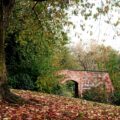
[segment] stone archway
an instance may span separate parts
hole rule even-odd
[[[74,93],[73,94],[74,97],[78,98],[79,96],[79,91],[77,90],[79,90],[78,86],[78,82],[77,82],[74,80],[67,80],[69,81],[65,81],[65,82],[61,84],[65,84],[69,86],[71,84],[72,84],[72,88]]]
[[[75,90],[79,97],[82,97],[83,96],[83,92],[92,88],[93,87],[97,87],[101,85],[105,85],[106,93],[108,93],[108,94],[113,92],[114,91],[114,87],[113,86],[110,78],[108,73],[107,72],[95,71],[97,72],[93,71],[95,72],[91,71],[86,71],[70,70],[61,70],[56,73],[58,76],[62,76],[61,77],[60,83],[63,84],[68,81],[72,80],[77,83],[76,86],[76,90]]]

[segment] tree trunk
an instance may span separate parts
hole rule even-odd
[[[3,1],[1,0],[0,3],[0,99],[3,99],[5,94],[4,85],[5,85],[7,80],[6,79],[6,75],[5,62],[4,47],[4,32],[3,17]]]
[[[11,12],[12,6],[13,8],[14,0],[0,0],[0,100],[7,101],[13,103],[23,103],[23,99],[22,99],[16,95],[10,92],[10,90],[7,83],[7,79],[5,59],[5,44],[4,46],[5,40],[5,33],[8,26],[9,20],[9,16]]]

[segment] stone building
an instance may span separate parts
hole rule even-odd
[[[58,74],[56,75],[61,76],[60,83],[64,84],[65,83],[68,81],[72,81],[71,80],[75,82],[75,94],[76,96],[80,96],[82,97],[84,91],[87,90],[91,89],[93,87],[97,87],[101,85],[105,85],[106,92],[109,93],[113,92],[114,89],[110,78],[108,73],[107,72],[103,72],[95,71],[97,72],[90,71],[86,71],[70,70],[61,70],[56,73]]]

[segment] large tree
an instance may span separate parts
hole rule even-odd
[[[0,0],[0,100],[3,100],[14,103],[18,103],[20,100],[20,102],[24,102],[25,101],[21,99],[21,98],[14,94],[10,92],[10,90],[7,83],[7,72],[6,68],[5,53],[5,44],[6,32],[9,25],[9,19],[12,12],[12,10],[14,7],[16,0]],[[33,9],[34,13],[36,16],[37,18],[38,16],[38,21],[41,22],[39,17],[40,17],[35,10],[35,7],[39,1],[39,3],[45,1],[46,1],[48,0],[32,0],[37,2],[35,4],[32,9]],[[64,7],[64,4],[62,3],[66,2],[66,4],[68,0],[64,1],[61,2],[61,1],[58,0],[57,3],[58,5],[59,1],[60,3],[58,7],[61,7],[62,4]],[[48,1],[51,2],[54,8],[55,4],[56,6],[56,2],[54,1]],[[46,10],[47,8],[50,4],[47,6],[46,4]]]
[[[6,30],[8,26],[9,21],[9,17],[11,13],[13,6],[15,2],[14,0],[0,0],[0,99],[2,100],[11,101],[9,102],[14,102],[16,98],[19,98],[15,95],[14,95],[11,93],[7,84],[7,74],[5,60],[5,53],[4,49],[5,47],[4,42],[5,44],[5,38]]]

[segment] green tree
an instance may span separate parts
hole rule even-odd
[[[11,17],[12,19],[10,23],[10,26],[8,30],[8,36],[6,42],[7,46],[6,47],[6,57],[7,67],[9,75],[9,83],[13,88],[30,89],[41,90],[41,88],[46,90],[48,86],[47,85],[40,84],[46,82],[49,84],[53,83],[53,78],[52,73],[59,66],[55,66],[55,64],[53,64],[57,61],[53,58],[58,55],[58,51],[60,51],[60,49],[65,49],[65,45],[69,42],[67,38],[66,33],[63,32],[62,28],[62,24],[64,20],[56,17],[55,18],[49,15],[50,13],[45,12],[42,21],[38,21],[33,13],[31,4],[28,5],[27,2],[17,0],[17,2],[14,8],[13,13]],[[52,84],[51,89],[53,86],[57,84]],[[60,23],[58,23],[56,19],[58,19]],[[51,15],[53,11],[55,10],[51,10]],[[22,15],[21,12],[21,8],[22,10]],[[49,89],[46,91],[49,92]],[[45,6],[45,3],[44,5],[41,6]],[[62,51],[61,54],[62,56]],[[24,82],[24,87],[23,85]]]
[[[0,0],[0,99],[9,101],[10,102],[18,102],[18,99],[19,97],[11,93],[9,88],[7,84],[6,68],[5,59],[5,53],[4,49],[5,45],[6,32],[8,27],[9,22],[9,18],[12,12],[13,7],[15,4],[15,0]],[[43,27],[43,24],[41,24],[42,29],[46,30],[46,26],[52,23],[41,21],[43,19],[40,17],[44,17],[45,14],[49,16],[47,17],[51,17],[49,15],[53,16],[53,17],[57,19],[53,19],[59,22],[60,21],[56,18],[59,18],[62,14],[61,15],[59,14],[63,12],[61,8],[65,6],[64,1],[52,1],[44,2],[47,4],[45,4],[42,2],[46,0],[38,1],[36,0],[36,1],[41,3],[36,9],[37,12],[41,13],[40,15],[36,14],[36,17],[38,17],[40,22],[41,23],[45,23]],[[52,32],[58,32],[55,29],[51,28],[54,31],[50,32],[45,31],[47,32],[42,33],[42,35],[47,36],[49,39],[52,35]],[[52,14],[51,12],[48,8],[50,6],[54,11]],[[50,45],[53,44],[54,44],[55,40],[54,38]],[[27,5],[31,4],[30,3],[30,1],[26,1]],[[28,23],[26,20],[25,25],[28,25],[29,22]],[[22,16],[22,12],[25,12],[21,10],[21,14]],[[25,43],[25,41],[21,41],[22,43]],[[49,47],[45,45],[44,43],[44,47]],[[23,35],[24,33],[25,32],[21,33]],[[47,22],[47,18],[46,16],[46,20]],[[34,14],[36,13],[35,11]],[[29,33],[29,31],[27,32]],[[27,34],[29,35],[31,34]],[[44,5],[46,6],[43,6]],[[58,12],[55,12],[56,11]],[[48,13],[50,14],[47,14]],[[57,36],[56,37],[57,39]]]

